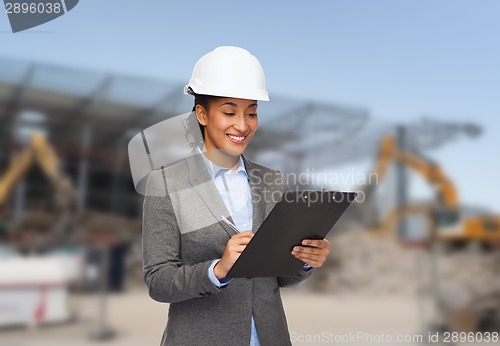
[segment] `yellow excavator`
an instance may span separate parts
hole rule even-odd
[[[60,169],[60,162],[53,148],[41,134],[34,134],[31,137],[28,145],[19,153],[15,157],[5,172],[0,178],[0,209],[4,206],[18,182],[22,179],[35,162],[39,166],[52,186],[54,192],[57,220],[52,231],[53,235],[58,236],[63,236],[72,220],[74,215],[75,191],[72,183],[68,176],[62,173]]]
[[[387,136],[381,139],[376,171],[379,182],[384,178],[390,163],[396,161],[410,168],[432,184],[436,190],[436,201],[421,205],[411,205],[396,209],[389,213],[379,230],[386,233],[392,232],[396,221],[403,217],[420,213],[425,213],[428,217],[429,228],[428,233],[429,240],[445,241],[451,244],[461,244],[473,241],[478,241],[482,243],[500,243],[500,216],[484,215],[472,217],[464,217],[460,211],[458,194],[454,185],[448,178],[439,165],[425,158],[399,150],[394,136]]]
[[[430,160],[418,155],[406,152],[399,149],[393,136],[387,136],[381,139],[376,171],[379,181],[385,177],[390,162],[396,161],[416,172],[433,185],[436,191],[436,200],[429,203],[409,205],[393,210],[384,220],[378,230],[381,234],[394,235],[395,225],[397,221],[404,217],[418,214],[427,216],[428,227],[425,242],[431,251],[430,286],[433,301],[437,314],[431,323],[432,329],[440,331],[447,330],[457,332],[474,332],[496,328],[500,325],[500,291],[497,284],[489,283],[485,284],[484,278],[476,282],[478,278],[473,275],[464,279],[447,277],[443,279],[440,275],[438,263],[439,249],[452,249],[461,248],[465,245],[474,244],[482,245],[478,249],[497,249],[500,242],[500,217],[495,215],[464,216],[460,208],[457,190],[440,166]],[[491,253],[493,259],[498,259],[500,252],[496,251]],[[457,264],[457,273],[468,269],[462,268]],[[468,261],[473,261],[474,257],[468,257]],[[478,257],[480,261],[485,257]]]

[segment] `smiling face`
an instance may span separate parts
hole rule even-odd
[[[242,154],[252,138],[258,126],[257,105],[257,101],[251,100],[232,98],[224,98],[220,97],[211,101],[207,109],[200,105],[196,105],[195,109],[197,118],[200,124],[204,126],[204,139],[205,149],[208,153],[209,159],[215,159],[215,156],[219,156],[219,162],[221,158],[229,159],[229,164],[233,164],[237,162],[239,155]],[[223,164],[227,167],[227,162]]]

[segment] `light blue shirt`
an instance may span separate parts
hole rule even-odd
[[[217,166],[204,155],[199,147],[197,148],[203,159],[206,167],[232,218],[235,225],[241,231],[252,230],[253,204],[250,184],[246,170],[241,156],[240,155],[236,170],[232,173],[230,169]],[[218,280],[214,273],[214,268],[220,259],[213,261],[208,270],[208,275],[212,283],[218,287],[226,286],[232,280],[227,278]],[[252,313],[251,325],[250,346],[260,346],[254,319]]]

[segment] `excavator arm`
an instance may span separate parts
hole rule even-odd
[[[446,176],[440,167],[434,163],[421,157],[418,157],[404,152],[396,151],[395,158],[402,163],[409,167],[422,176],[433,185],[435,186],[438,192],[437,194],[441,205],[446,208],[450,209],[454,209],[458,207],[458,199],[456,190],[453,184]]]
[[[0,179],[0,207],[4,207],[3,206],[9,197],[13,189],[31,167],[33,160],[33,151],[29,148],[27,148],[16,156],[4,174]]]
[[[39,135],[33,135],[31,142],[31,146],[34,152],[34,156],[38,165],[40,166],[46,177],[50,182],[54,189],[56,204],[59,209],[66,209],[71,208],[75,198],[75,192],[72,183],[68,177],[61,172],[60,166],[60,162],[54,149],[45,139],[45,138]]]
[[[458,204],[458,197],[455,187],[438,165],[426,158],[400,150],[397,146],[394,136],[386,136],[380,141],[378,158],[376,166],[376,171],[377,183],[383,180],[386,176],[389,165],[393,162],[398,162],[414,171],[435,187],[437,198],[437,204],[433,205],[428,203],[424,205],[409,205],[401,207],[391,211],[378,226],[378,233],[387,235],[392,234],[391,230],[400,217],[423,213],[433,217],[431,219],[434,226],[430,227],[433,234],[436,225],[442,226],[456,223],[459,217]],[[369,186],[367,196],[374,190],[375,185]]]
[[[59,234],[64,233],[71,220],[73,213],[75,196],[75,192],[72,183],[69,178],[60,171],[60,163],[55,151],[42,135],[38,134],[34,134],[31,138],[28,146],[16,156],[4,174],[0,179],[0,207],[4,206],[17,183],[22,179],[35,162],[39,166],[50,183],[54,191],[57,211],[59,215],[57,224],[55,227],[55,233]]]
[[[458,198],[456,190],[452,182],[446,176],[439,166],[425,158],[401,151],[397,148],[395,138],[391,136],[385,136],[380,143],[379,155],[376,172],[378,181],[380,181],[384,178],[390,163],[394,160],[410,168],[436,187],[438,198],[442,207],[449,209],[456,209],[458,206]]]

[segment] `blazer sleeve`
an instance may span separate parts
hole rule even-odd
[[[277,277],[279,287],[285,287],[289,286],[296,285],[308,279],[312,274],[315,269],[316,268],[312,268],[307,271],[303,270],[300,271],[297,275],[289,277]],[[281,180],[283,183],[281,186],[283,194],[290,189],[286,182],[286,178],[282,173],[278,171],[278,172],[281,176],[280,182]]]
[[[212,283],[208,276],[208,269],[213,260],[206,261],[192,265],[183,265],[180,258],[180,232],[171,200],[167,192],[166,183],[161,171],[151,171],[147,181],[143,209],[142,237],[144,269],[144,278],[151,298],[160,302],[173,303],[201,297],[219,292],[223,287],[219,288]]]
[[[312,268],[307,271],[303,270],[297,274],[297,275],[289,277],[278,277],[278,283],[279,287],[285,287],[289,286],[296,285],[308,279],[312,274],[312,273],[315,269],[316,268]]]

